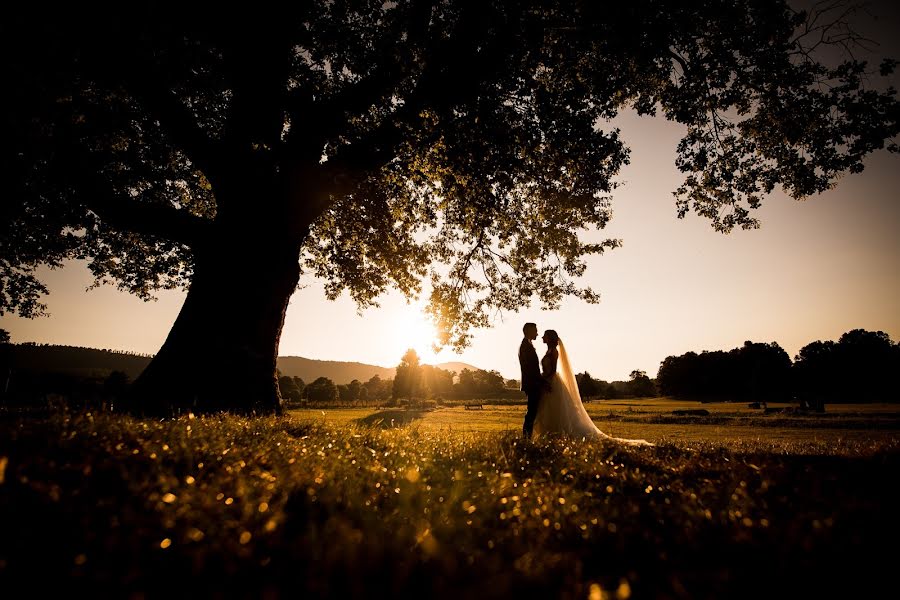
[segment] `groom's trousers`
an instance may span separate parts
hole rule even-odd
[[[523,426],[523,435],[526,439],[530,439],[531,437],[533,426],[537,415],[538,405],[543,392],[539,389],[525,393],[527,394],[527,409]]]

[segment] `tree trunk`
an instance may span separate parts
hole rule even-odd
[[[163,346],[147,368],[134,383],[128,411],[140,415],[165,416],[189,412],[198,413],[230,412],[245,414],[282,414],[282,403],[276,379],[276,358],[287,306],[299,280],[298,246],[248,236],[248,232],[233,231],[226,235],[216,235],[217,240],[195,254],[195,266],[192,283],[183,306]],[[270,237],[277,238],[279,234],[272,230]]]

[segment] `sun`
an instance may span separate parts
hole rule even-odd
[[[393,330],[395,337],[395,342],[398,346],[402,346],[403,351],[409,348],[413,348],[419,356],[421,364],[434,364],[440,360],[439,355],[433,351],[432,345],[437,341],[436,329],[434,325],[424,313],[421,307],[414,305],[408,305],[397,318]]]

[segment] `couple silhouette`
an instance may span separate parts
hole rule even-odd
[[[546,352],[539,361],[533,342],[538,336],[537,324],[529,322],[523,326],[523,337],[518,354],[521,370],[521,390],[527,395],[527,408],[523,426],[523,437],[529,440],[551,435],[561,435],[577,439],[607,439],[631,445],[652,446],[649,441],[615,438],[600,431],[593,422],[584,407],[564,344],[555,330],[547,329],[541,339],[546,345]]]

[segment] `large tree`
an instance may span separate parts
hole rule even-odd
[[[695,210],[721,231],[757,225],[751,211],[778,185],[796,199],[828,189],[843,173],[861,171],[863,158],[896,135],[898,109],[893,92],[864,89],[873,67],[851,57],[829,66],[817,61],[818,49],[854,41],[841,15],[795,12],[782,0],[638,0],[617,3],[538,0],[322,0],[240,11],[132,6],[95,13],[80,5],[4,15],[0,42],[4,65],[2,158],[5,199],[0,204],[0,309],[34,317],[43,311],[37,266],[83,257],[97,278],[146,298],[160,288],[185,287],[188,296],[167,340],[135,385],[137,411],[159,414],[182,410],[280,411],[274,361],[288,301],[303,272],[323,278],[330,299],[346,290],[364,308],[391,286],[410,296],[427,289],[445,343],[466,344],[469,327],[486,324],[492,310],[525,306],[535,299],[553,308],[568,294],[596,302],[597,294],[573,281],[584,272],[586,258],[619,242],[584,243],[578,233],[606,225],[615,176],[628,159],[628,150],[608,121],[625,109],[663,116],[686,125],[676,164],[687,176],[675,195],[679,215]]]

